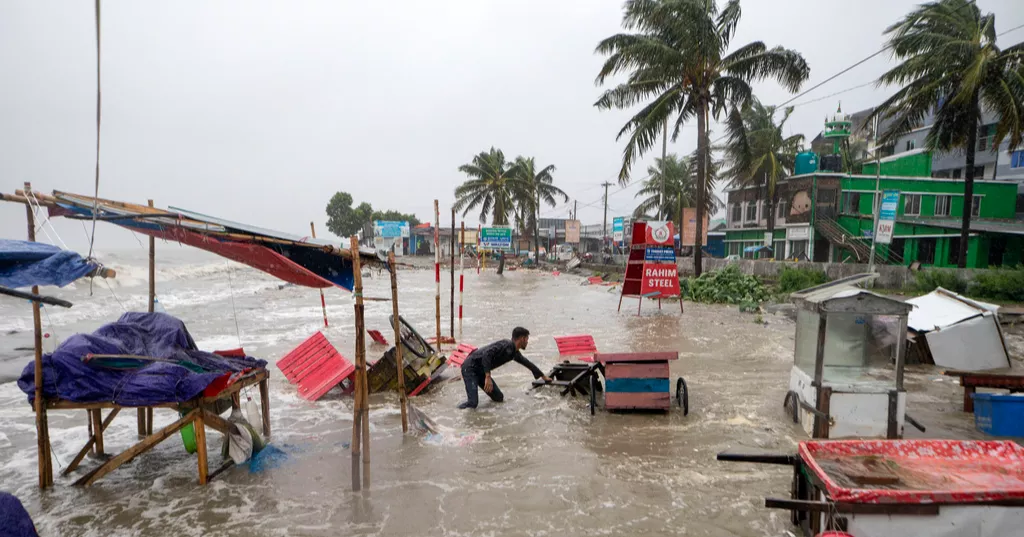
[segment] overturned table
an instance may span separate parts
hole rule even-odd
[[[976,371],[947,370],[942,373],[947,376],[959,378],[960,384],[964,389],[963,400],[963,412],[974,413],[973,395],[977,388],[1007,389],[1011,393],[1024,392],[1024,372],[1007,368],[992,370]]]

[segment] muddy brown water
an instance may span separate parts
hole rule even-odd
[[[500,275],[467,271],[462,341],[480,345],[507,336],[517,324],[532,331],[527,356],[546,371],[557,361],[553,335],[592,334],[603,351],[678,351],[680,359],[672,364],[672,381],[683,375],[690,388],[690,415],[677,408],[666,414],[589,414],[585,398],[561,398],[554,389],[530,390],[531,374],[512,362],[493,375],[507,397],[502,405],[484,399],[476,411],[456,410],[465,393],[461,382],[444,383],[412,401],[451,434],[452,442],[402,433],[395,395],[371,396],[372,482],[368,492],[351,492],[351,399],[332,392],[316,403],[304,402],[271,364],[272,444],[288,454],[277,467],[254,473],[242,466],[230,469],[206,487],[196,485],[196,463],[175,437],[84,490],[70,486],[75,477],[57,477],[54,490],[37,491],[33,414],[14,383],[0,384],[0,488],[21,497],[43,535],[240,535],[407,535],[438,536],[645,535],[782,536],[791,533],[787,512],[764,510],[763,498],[788,496],[790,471],[782,467],[716,462],[715,454],[727,450],[793,452],[804,434],[787,420],[781,405],[788,382],[795,325],[783,315],[766,315],[767,326],[732,307],[689,304],[681,316],[676,303],[646,301],[638,317],[635,299],[627,299],[617,314],[618,288],[582,286],[582,277],[521,270]],[[321,326],[317,291],[286,286],[247,268],[206,259],[174,263],[158,276],[161,299],[170,313],[182,317],[202,348],[226,348],[241,342],[250,353],[273,362]],[[52,312],[47,329],[60,336],[92,328],[145,301],[145,287],[130,277],[145,261],[129,255],[118,272],[128,275],[111,294],[90,295],[83,286],[54,293],[75,300],[77,311]],[[955,387],[928,370],[908,374],[908,385],[923,389],[910,400],[928,408],[924,415],[944,421],[938,435],[971,436],[973,427],[965,417],[953,415],[959,401]],[[425,336],[433,334],[435,286],[431,270],[405,270],[400,275],[400,303],[404,317]],[[56,474],[86,440],[85,413],[52,412],[50,419]],[[324,332],[346,356],[353,356],[351,297],[334,290],[327,295],[332,326]],[[5,350],[22,345],[27,337],[23,307],[2,304]],[[136,440],[133,412],[116,419],[106,435],[107,451],[117,452]],[[367,304],[367,326],[386,333],[390,303]],[[387,296],[390,288],[383,274],[366,279],[366,296]],[[210,432],[211,467],[218,467],[220,434]],[[175,420],[174,412],[157,410],[157,427]],[[444,333],[449,331],[447,285],[443,286]],[[384,352],[383,347],[369,347],[371,359]]]

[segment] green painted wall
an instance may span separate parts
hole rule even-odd
[[[918,193],[922,194],[920,218],[935,217],[935,195],[951,194],[950,218],[957,219],[962,218],[964,205],[963,196],[964,183],[960,181],[925,178],[895,178],[882,176],[879,181],[881,190],[894,189],[901,191],[901,200],[898,211],[898,216],[904,216],[905,205],[902,193]],[[980,212],[980,218],[1007,219],[1015,219],[1017,187],[1016,183],[1008,182],[974,181],[974,194],[982,197]],[[875,178],[864,176],[849,176],[842,179],[842,191],[875,191]],[[860,197],[859,209],[861,214],[871,214],[872,206],[872,196],[868,193]]]
[[[930,177],[932,172],[932,156],[930,152],[927,151],[895,159],[881,163],[881,175],[911,177]],[[862,174],[868,175],[876,173],[876,162],[864,163]]]

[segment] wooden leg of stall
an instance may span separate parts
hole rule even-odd
[[[207,448],[205,430],[205,426],[204,413],[200,410],[196,415],[193,424],[195,435],[198,465],[199,481],[199,485],[206,485],[209,473],[208,469]]]
[[[104,427],[101,413],[101,409],[92,409],[88,411],[90,418],[90,422],[92,425],[94,443],[96,455],[100,456],[104,455],[104,448],[103,431]]]
[[[146,408],[137,408],[137,433],[140,438],[145,437],[147,433],[146,416]]]
[[[177,432],[184,427],[195,420],[200,411],[199,409],[194,409],[176,421],[162,428],[154,434],[149,436],[125,451],[113,457],[75,482],[75,486],[88,486],[115,469],[139,455],[147,451]],[[197,445],[199,442],[199,435],[197,431]]]
[[[43,392],[42,347],[41,308],[39,302],[32,302],[34,337],[34,394],[33,403],[36,416],[37,442],[37,452],[40,489],[53,485],[52,468],[46,411],[46,407]],[[35,219],[33,209],[31,205],[26,204],[27,230],[28,241],[35,242]],[[31,182],[24,182],[24,191],[27,196],[31,196]],[[33,286],[31,291],[34,296],[39,294],[39,286]]]
[[[964,386],[963,411],[967,413],[974,413],[974,408],[973,395],[976,391],[976,387],[972,386]],[[961,385],[963,382],[961,379]]]
[[[267,377],[259,382],[259,389],[261,401],[262,421],[263,434],[265,438],[269,438],[271,434],[270,413],[269,388],[269,374]]]
[[[152,408],[146,408],[146,435],[153,435],[153,429],[154,417],[153,419],[154,409]]]
[[[97,439],[95,434],[90,434],[90,438],[85,445],[67,467],[61,473],[61,475],[67,475],[76,469],[95,444]],[[121,408],[114,408],[102,422],[100,425],[100,434],[109,426],[113,419],[119,412]],[[90,418],[90,425],[93,423]]]

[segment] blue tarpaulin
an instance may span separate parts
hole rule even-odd
[[[62,287],[86,275],[98,266],[84,259],[76,253],[50,245],[34,242],[0,239],[0,286],[11,288],[30,287],[36,285],[54,285]]]
[[[112,402],[125,406],[142,406],[165,403],[181,403],[200,395],[209,384],[223,375],[266,366],[266,361],[248,357],[225,357],[198,350],[183,322],[168,314],[128,312],[117,321],[103,326],[91,334],[75,334],[57,347],[54,352],[43,356],[43,396],[82,403],[93,402]],[[89,355],[126,355],[151,357],[159,360],[135,369],[115,369],[84,362],[83,358]],[[34,395],[34,364],[29,363],[18,381],[19,388],[28,395],[30,403]]]

